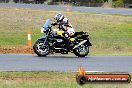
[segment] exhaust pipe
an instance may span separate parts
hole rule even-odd
[[[79,45],[74,46],[74,48],[72,49],[74,49],[87,42],[87,40],[83,40],[83,41],[78,44]]]

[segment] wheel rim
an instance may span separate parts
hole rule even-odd
[[[84,45],[81,45],[76,49],[79,54],[84,55],[88,52],[88,47]]]
[[[46,47],[42,49],[41,46],[44,44],[42,43],[37,43],[36,46],[36,51],[37,49],[38,53],[43,54],[48,53],[49,49],[48,45],[44,46]]]

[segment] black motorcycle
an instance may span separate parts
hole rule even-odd
[[[38,39],[35,43],[33,47],[35,53],[39,56],[46,56],[50,53],[54,53],[55,51],[55,53],[68,54],[68,52],[74,53],[76,56],[80,57],[84,57],[88,55],[89,51],[89,47],[92,46],[90,42],[89,41],[88,35],[87,32],[75,32],[75,35],[70,37],[71,44],[67,45],[67,41],[66,40],[63,36],[64,31],[60,31],[56,29],[57,30],[53,29],[52,28],[51,22],[48,18],[48,21],[47,19],[43,27],[44,28],[43,31],[45,34],[45,35]]]

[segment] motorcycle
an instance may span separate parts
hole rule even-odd
[[[52,24],[51,20],[47,19],[44,25],[43,24],[43,29],[42,29],[45,34],[45,35],[37,39],[37,40],[33,46],[34,52],[39,56],[46,56],[50,53],[55,53],[68,54],[68,52],[74,53],[76,56],[80,57],[84,57],[88,55],[89,51],[89,47],[92,46],[92,45],[89,40],[89,38],[87,32],[75,32],[75,34],[74,35],[70,37],[71,44],[67,46],[67,42],[63,35],[64,31],[60,31],[57,29],[52,29],[52,25],[50,24]]]

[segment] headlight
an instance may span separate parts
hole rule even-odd
[[[44,33],[45,31],[45,29],[43,28],[41,28],[41,33]]]

